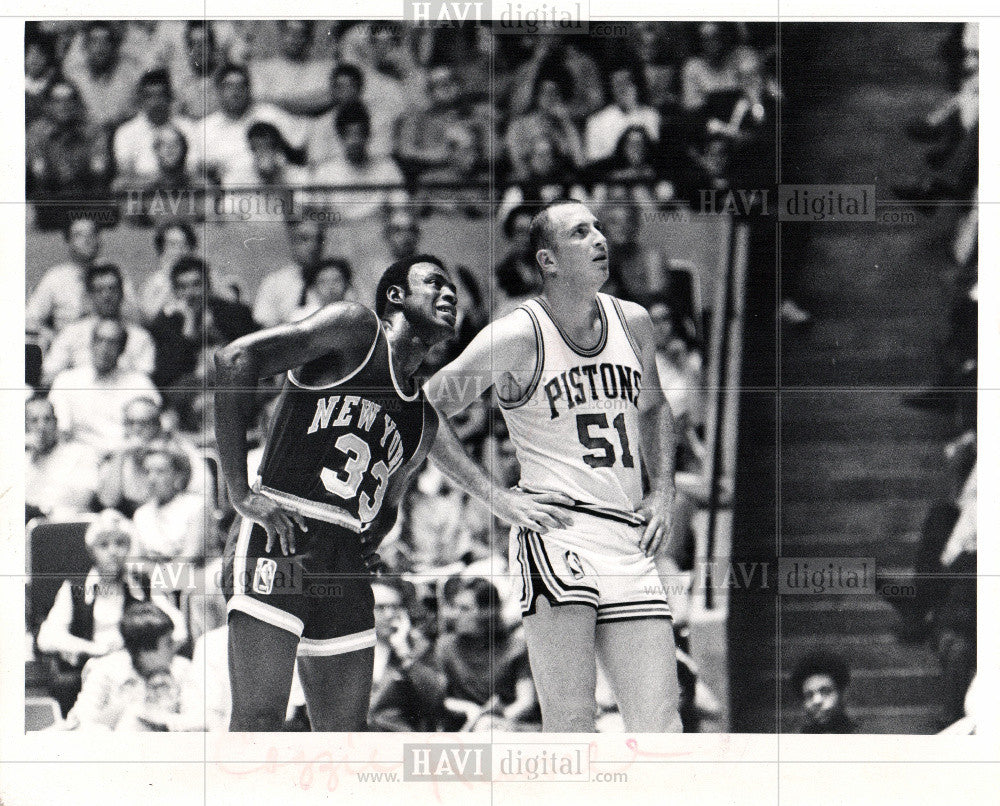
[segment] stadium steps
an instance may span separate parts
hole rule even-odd
[[[816,315],[815,326],[803,333],[784,332],[780,342],[778,471],[781,477],[778,523],[783,557],[874,557],[882,571],[904,572],[910,565],[929,504],[949,494],[942,446],[956,434],[953,417],[904,407],[902,395],[933,380],[947,320],[947,298],[940,281],[949,266],[946,248],[955,217],[948,212],[898,227],[865,222],[816,224],[802,262],[801,302]],[[807,92],[811,106],[785,137],[799,161],[783,166],[783,182],[851,182],[877,185],[877,197],[886,198],[886,185],[921,165],[922,151],[904,139],[902,124],[909,115],[931,108],[943,95],[943,71],[935,50],[945,31],[944,26],[805,26],[812,32],[800,64],[783,72],[801,98]],[[865,733],[931,733],[939,729],[939,664],[927,644],[901,644],[893,631],[898,616],[877,594],[780,595],[773,642],[758,656],[772,667],[758,671],[770,680],[772,696],[747,703],[743,729],[796,731],[801,711],[787,682],[797,661],[810,650],[823,649],[840,653],[852,669],[848,708]],[[885,58],[859,61],[857,53],[880,52]],[[811,76],[812,88],[794,85],[799,76]]]

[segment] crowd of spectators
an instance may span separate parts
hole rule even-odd
[[[488,321],[541,290],[526,238],[536,204],[569,193],[599,205],[613,260],[607,291],[648,305],[655,324],[658,368],[676,417],[682,513],[703,502],[695,478],[704,462],[702,268],[640,238],[643,205],[701,203],[700,188],[730,188],[766,141],[778,92],[769,76],[766,32],[747,25],[629,24],[623,40],[554,36],[497,37],[487,25],[432,31],[399,23],[225,22],[202,21],[31,23],[26,30],[27,189],[36,232],[62,231],[67,256],[28,291],[26,323],[30,350],[40,356],[26,404],[26,522],[83,520],[94,568],[68,580],[49,613],[36,613],[38,658],[71,655],[46,683],[68,718],[63,727],[126,729],[213,729],[227,726],[227,680],[193,680],[188,657],[200,658],[194,669],[226,670],[225,616],[211,587],[234,512],[218,482],[207,372],[214,349],[259,328],[299,320],[328,303],[351,298],[369,304],[378,275],[391,261],[420,252],[427,217],[496,215],[508,245],[498,251],[493,294],[466,267],[453,266],[463,302],[457,338],[430,357],[425,372],[447,361]],[[371,723],[377,730],[537,728],[538,712],[514,602],[505,584],[506,529],[429,465],[419,471],[381,551],[390,573],[376,588],[378,635]],[[235,259],[207,248],[203,221],[237,228],[248,216],[225,216],[265,197],[281,205],[250,205],[290,246],[291,260],[257,280],[216,271]],[[467,448],[506,486],[518,480],[513,448],[498,412],[484,398],[456,425]],[[677,621],[687,730],[715,708],[686,653],[684,606]],[[350,252],[330,253],[329,232],[338,222],[377,221],[381,236]],[[151,243],[157,261],[140,274],[106,243],[111,229]],[[681,515],[665,574],[689,570],[694,559],[690,517]],[[248,475],[255,476],[277,382],[263,385]],[[200,574],[202,594],[165,584],[157,566],[183,564]],[[289,729],[304,721],[292,695]]]

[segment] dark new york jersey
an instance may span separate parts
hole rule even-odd
[[[293,371],[289,371],[273,418],[259,474],[261,492],[305,515],[362,531],[378,514],[391,479],[415,454],[423,434],[425,398],[420,388],[408,396],[394,376],[387,337],[380,322],[376,338],[363,364],[336,383],[321,387],[304,384]]]

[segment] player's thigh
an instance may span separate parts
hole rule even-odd
[[[555,703],[580,702],[593,705],[596,683],[596,660],[594,642],[596,614],[594,608],[586,605],[567,604],[553,607],[544,597],[539,597],[534,613],[523,619],[531,669],[543,710]]]
[[[326,656],[299,656],[299,676],[305,694],[308,712],[313,731],[333,732],[346,731],[362,731],[366,728],[373,673],[374,648],[367,648],[346,653]]]
[[[662,618],[645,618],[597,624],[596,632],[596,650],[618,702],[627,730],[639,732],[680,732],[680,723],[678,714],[679,696],[676,668],[676,652],[671,620]]]
[[[290,691],[299,637],[293,633],[262,621],[240,611],[235,610],[229,614],[228,657],[233,706],[231,730],[256,730],[279,729],[284,716]]]

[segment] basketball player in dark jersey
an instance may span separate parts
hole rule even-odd
[[[373,600],[366,557],[390,529],[409,476],[422,463],[437,436],[436,460],[448,465],[467,459],[449,424],[442,424],[412,377],[430,348],[454,333],[457,315],[456,289],[440,260],[425,254],[392,263],[378,283],[375,312],[348,301],[329,305],[301,322],[278,326],[237,340],[216,354],[216,434],[222,470],[242,526],[226,548],[224,579],[229,611],[229,663],[233,705],[230,730],[264,731],[281,729],[296,659],[314,731],[364,731],[371,686],[375,640]],[[246,434],[258,379],[287,372],[256,483],[248,484]],[[551,497],[481,490],[501,519],[543,531],[561,523]]]

